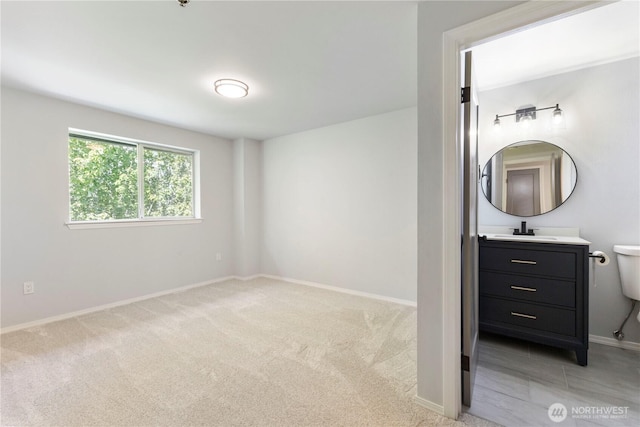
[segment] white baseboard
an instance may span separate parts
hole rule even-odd
[[[291,283],[334,291],[368,298],[390,302],[412,307],[417,307],[416,302],[333,286],[307,281],[273,275],[261,274],[256,274],[249,276],[228,276],[171,289],[89,308],[6,327],[0,329],[0,335],[11,332],[38,326],[57,321],[64,320],[90,313],[113,308],[161,296],[185,291],[191,289],[229,280],[236,280],[247,281],[262,277],[272,279],[285,281]],[[595,343],[636,351],[640,351],[640,343],[625,341],[619,341],[613,338],[594,335],[589,335],[589,341]],[[417,403],[443,415],[443,407],[416,396],[415,399]]]
[[[594,335],[589,335],[589,342],[601,344],[609,346],[616,347],[636,351],[640,351],[640,343],[625,341],[619,341],[613,338],[605,337]]]
[[[233,276],[233,278],[238,280],[245,281],[251,280],[263,277],[265,276],[261,274],[254,274],[256,275],[246,276]]]
[[[441,405],[432,402],[416,395],[413,399],[414,399],[415,403],[432,411],[444,416],[444,407]]]
[[[83,315],[117,307],[157,297],[185,291],[195,288],[204,286],[229,280],[236,280],[247,281],[262,277],[284,281],[297,284],[330,290],[395,303],[409,306],[416,307],[416,303],[411,301],[393,298],[379,295],[311,282],[277,276],[261,274],[247,276],[228,276],[157,292],[93,307],[37,320],[10,326],[0,329],[0,335],[3,334],[72,318]]]
[[[260,277],[283,281],[296,284],[329,290],[347,294],[359,296],[398,304],[413,307],[417,307],[417,302],[385,296],[354,290],[308,281],[273,275],[261,274]]]
[[[71,312],[11,326],[0,329],[0,335],[3,334],[33,327],[39,326],[57,321],[64,320],[83,315],[130,304],[141,301],[161,296],[182,292],[187,290],[233,279],[242,280],[247,280],[247,279],[235,276],[228,276],[220,278],[179,287],[128,299]]]

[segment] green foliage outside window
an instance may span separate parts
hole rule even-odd
[[[139,205],[138,161],[138,149],[136,145],[83,138],[69,135],[70,199],[70,221],[95,221],[133,219],[144,217],[193,217],[193,155],[143,147],[143,168],[144,194],[142,198],[142,210]]]
[[[144,153],[144,210],[147,217],[174,217],[192,216],[192,200],[193,196],[192,183],[192,156],[145,148]]]

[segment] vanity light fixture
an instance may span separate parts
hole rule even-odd
[[[562,124],[563,118],[563,113],[558,104],[554,106],[542,108],[528,107],[519,109],[514,113],[501,115],[497,115],[493,123],[495,130],[500,129],[501,125],[500,117],[515,116],[516,123],[521,123],[522,126],[529,127],[534,119],[536,121],[538,111],[553,109],[552,116],[552,121],[554,125]]]
[[[499,130],[501,127],[501,123],[498,115],[497,114],[493,124],[495,130]]]
[[[561,109],[559,108],[559,104],[556,104],[556,106],[552,113],[553,115],[553,123],[557,125],[562,123],[564,118],[563,117],[563,113]]]
[[[216,93],[229,98],[241,98],[247,96],[249,87],[245,83],[238,80],[230,79],[221,79],[214,82],[214,86]]]

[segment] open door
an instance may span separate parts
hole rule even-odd
[[[462,370],[461,374],[462,382],[462,403],[467,406],[471,406],[478,354],[477,348],[478,336],[478,237],[477,226],[478,220],[477,211],[478,177],[479,172],[477,154],[477,126],[478,104],[472,82],[472,52],[467,50],[463,63],[464,86],[462,90],[462,110],[463,137],[461,150],[463,155],[462,174],[463,191],[462,210],[462,251],[461,255],[462,319]]]

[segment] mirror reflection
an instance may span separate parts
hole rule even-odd
[[[570,156],[558,146],[547,142],[535,140],[528,140],[509,145],[495,154],[485,166],[482,175],[481,184],[485,197],[495,207],[508,214],[525,217],[539,215],[550,211],[556,208],[569,198],[575,187],[577,179],[577,170],[575,164]]]

